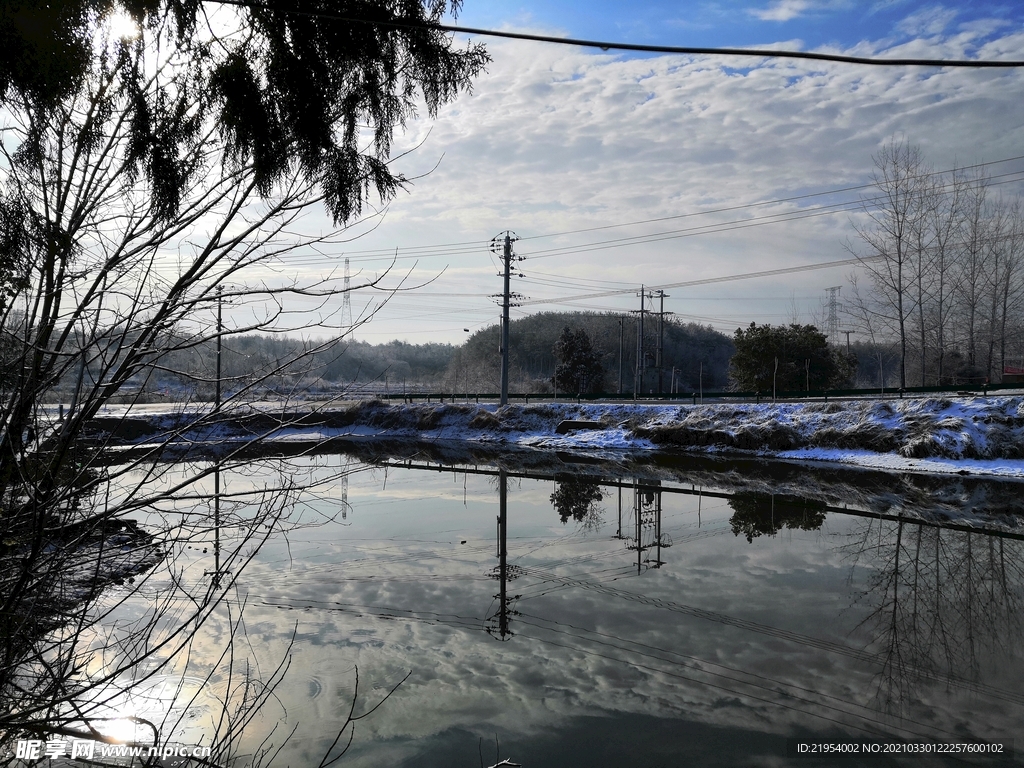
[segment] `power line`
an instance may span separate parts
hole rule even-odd
[[[739,220],[593,242],[581,245],[564,246],[539,250],[523,256],[533,259],[561,255],[566,255],[713,233],[802,219],[842,212],[869,206],[884,199],[883,195],[876,196],[775,213]],[[875,187],[874,183],[795,196],[650,219],[526,237],[521,240],[533,240],[622,227],[743,210]],[[368,257],[364,260],[418,259],[422,257],[453,256],[477,254],[487,245],[483,240],[451,244],[451,249],[444,245],[403,248],[402,255],[396,256],[394,248],[350,253],[382,253],[381,258]],[[1013,171],[988,177],[991,186],[1021,182],[1024,171]],[[323,257],[306,255],[280,261],[290,266],[321,265]],[[1024,155],[965,167],[969,169],[1024,159]],[[932,172],[926,176],[940,176],[959,169]],[[950,187],[951,182],[944,185],[939,190]]]
[[[757,216],[743,220],[701,225],[680,229],[594,242],[578,246],[564,246],[536,251],[524,254],[527,259],[545,258],[634,245],[639,245],[666,240],[683,238],[785,222],[794,221],[864,208],[869,208],[886,199],[885,194],[871,197]],[[1023,170],[990,177],[989,186],[1013,183],[1024,180]],[[952,182],[939,189],[944,191]],[[752,204],[744,207],[753,207],[761,204]]]
[[[245,8],[255,7],[273,11],[393,28],[419,29],[549,43],[569,46],[641,52],[720,56],[741,56],[761,58],[785,58],[876,66],[916,66],[970,68],[1013,68],[1024,67],[1024,60],[975,60],[865,57],[815,52],[761,49],[645,45],[608,41],[600,41],[442,24],[394,19],[367,19],[348,16],[323,10],[299,10],[244,0],[211,0],[217,3]]]
[[[628,226],[659,222],[704,215],[734,211],[837,194],[873,188],[877,185],[873,183],[851,186],[758,202],[661,217],[616,224],[611,224],[560,232],[537,235],[521,238],[522,241],[535,239],[568,235]],[[922,178],[928,178],[1000,164],[1024,160],[1024,155],[1007,158],[921,174]],[[1001,174],[991,178],[1000,178],[1009,174]]]
[[[843,266],[857,265],[869,261],[880,260],[882,256],[869,256],[783,268],[696,280],[676,282],[654,286],[647,286],[647,290],[661,290],[670,288],[687,287],[738,280],[764,277]],[[569,301],[622,295],[635,292],[635,288],[626,289],[548,299],[529,300],[520,302],[521,306],[549,303],[560,303]]]

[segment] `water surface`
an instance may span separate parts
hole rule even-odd
[[[550,456],[550,467],[505,467],[487,460],[452,467],[413,456],[367,463],[338,453],[300,458],[263,459],[265,473],[282,472],[316,486],[289,515],[289,533],[272,536],[239,578],[234,607],[244,606],[245,632],[261,665],[290,657],[290,670],[256,725],[297,730],[275,764],[316,765],[349,711],[358,668],[357,714],[399,686],[381,708],[359,723],[343,765],[477,766],[508,757],[524,766],[797,765],[835,764],[787,757],[787,740],[1011,741],[1024,719],[1024,668],[1020,651],[1024,558],[1015,524],[1020,485],[943,480],[844,473],[693,462],[642,468],[572,465]],[[995,762],[913,757],[862,761],[870,765],[1001,764]],[[227,491],[254,482],[256,472],[222,479]],[[211,630],[204,646],[213,654],[224,633]]]

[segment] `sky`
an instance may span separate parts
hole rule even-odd
[[[395,141],[395,168],[415,180],[377,215],[348,229],[343,242],[290,256],[284,272],[301,279],[338,270],[348,257],[353,286],[389,271],[382,284],[404,289],[392,295],[363,291],[352,294],[352,314],[377,313],[353,335],[362,341],[458,342],[499,319],[500,260],[488,250],[491,239],[508,230],[517,234],[514,318],[542,311],[584,310],[626,312],[640,308],[639,291],[665,291],[664,311],[729,333],[750,323],[824,322],[826,289],[839,286],[839,305],[850,294],[856,265],[804,269],[866,253],[856,231],[878,150],[894,138],[919,146],[934,171],[982,163],[1001,194],[1018,194],[1024,171],[1024,71],[910,67],[875,67],[767,58],[632,53],[472,36],[486,45],[493,60],[471,90],[432,117],[422,112]],[[1016,3],[935,4],[915,1],[778,0],[753,2],[466,2],[455,24],[594,40],[660,45],[777,48],[884,57],[1024,59],[1024,8]],[[717,279],[779,269],[797,272],[727,281]],[[330,223],[315,216],[304,224],[320,232]]]

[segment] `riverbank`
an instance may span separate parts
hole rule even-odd
[[[846,464],[885,470],[998,476],[1024,478],[1024,396],[789,403],[686,405],[594,404],[563,403],[530,405],[442,404],[389,405],[378,401],[358,401],[317,407],[307,402],[288,408],[263,404],[238,406],[213,414],[197,409],[144,408],[107,410],[93,422],[91,440],[108,447],[152,445],[188,446],[270,441],[350,439],[456,440],[489,445],[509,445],[588,453],[627,451],[682,451]]]

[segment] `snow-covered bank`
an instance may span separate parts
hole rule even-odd
[[[796,460],[851,464],[888,470],[1024,477],[1024,396],[806,403],[683,405],[591,404],[488,405],[456,404],[390,405],[372,400],[314,410],[307,403],[301,411],[239,410],[197,420],[198,414],[153,411],[109,414],[95,421],[95,437],[108,444],[243,442],[257,440],[322,440],[347,437],[404,439],[421,441],[454,440],[589,452],[625,450],[659,450],[729,453]]]

